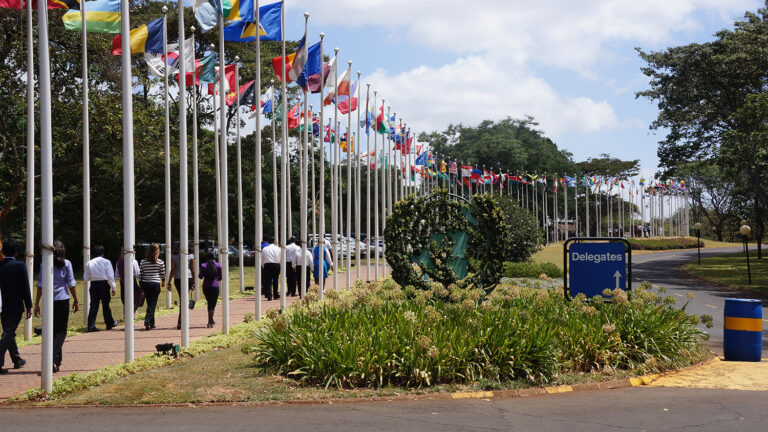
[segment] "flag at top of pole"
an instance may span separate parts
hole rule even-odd
[[[256,41],[256,34],[260,35],[260,40],[265,41],[282,41],[281,17],[281,13],[283,2],[277,2],[259,7],[259,25],[253,22],[253,18],[249,19],[245,18],[235,21],[224,29],[224,33],[225,41],[234,42],[252,42]]]

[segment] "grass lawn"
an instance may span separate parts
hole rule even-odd
[[[553,263],[562,269],[563,255],[563,248],[562,243],[553,243],[548,246],[543,247],[540,251],[533,255],[532,260],[535,262],[544,262]],[[721,242],[714,240],[706,239],[702,239],[704,246],[702,249],[707,249],[729,247],[740,246],[742,243]],[[638,250],[633,251],[633,255],[641,255],[651,253],[668,252],[672,250],[661,251],[645,250]],[[695,240],[695,237],[687,237],[694,240]]]
[[[746,258],[743,252],[712,257],[702,258],[700,267],[695,259],[689,262],[683,266],[683,270],[693,275],[738,289],[758,292],[764,295],[768,294],[768,258],[757,260],[757,251],[750,250],[750,262],[752,278],[752,284],[748,283],[747,267]]]

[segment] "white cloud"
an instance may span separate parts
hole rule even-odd
[[[635,118],[620,122],[609,102],[586,96],[563,96],[535,71],[550,67],[573,71],[581,77],[598,78],[599,63],[613,57],[609,49],[616,44],[658,45],[670,39],[675,32],[695,30],[701,27],[699,14],[718,17],[726,25],[727,21],[760,4],[759,0],[637,0],[544,0],[534,1],[512,0],[482,0],[473,2],[452,0],[323,0],[294,0],[287,3],[289,9],[309,10],[314,28],[335,25],[365,29],[371,26],[380,27],[380,31],[400,34],[417,46],[455,55],[456,60],[439,67],[419,66],[399,74],[380,69],[365,79],[397,108],[407,109],[405,116],[417,130],[441,129],[451,122],[475,123],[484,119],[498,119],[508,116],[518,117],[528,114],[534,116],[546,133],[555,136],[570,132],[593,133],[612,128],[636,126]],[[635,84],[633,75],[628,81],[607,83],[606,88],[624,91]]]

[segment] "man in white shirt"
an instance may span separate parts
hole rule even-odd
[[[301,252],[301,247],[297,245],[295,237],[291,237],[286,248],[286,262],[289,264],[286,266],[287,290],[287,294],[290,296],[296,296],[297,290],[297,283],[300,276],[296,274],[292,264],[296,258]]]
[[[92,251],[95,257],[86,263],[84,273],[84,280],[90,282],[90,300],[88,318],[88,332],[98,331],[95,324],[100,302],[103,309],[103,317],[106,324],[106,329],[110,330],[118,324],[118,321],[113,319],[109,303],[111,299],[111,295],[115,295],[116,291],[116,287],[113,268],[109,260],[103,258],[105,248],[101,245],[95,245]]]
[[[298,285],[299,296],[301,297],[301,292],[300,285],[302,268],[305,268],[305,275],[306,283],[305,287],[309,289],[313,267],[313,262],[314,262],[311,250],[307,249],[302,258],[302,249],[303,241],[299,241],[297,247],[298,247],[298,251],[291,262],[292,267],[295,273],[295,277]]]
[[[281,251],[274,237],[269,236],[265,240],[270,244],[262,249],[262,293],[266,296],[267,300],[280,299],[278,288],[279,284],[281,255]]]

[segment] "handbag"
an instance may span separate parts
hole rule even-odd
[[[191,300],[190,299],[188,307],[190,311],[194,309],[196,304],[195,300]]]

